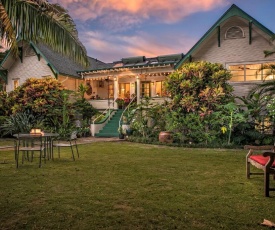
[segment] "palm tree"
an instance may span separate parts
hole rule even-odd
[[[51,4],[46,0],[0,0],[0,39],[8,45],[15,56],[19,54],[18,47],[18,40],[31,41],[35,43],[43,43],[49,45],[53,50],[73,58],[73,60],[85,66],[88,66],[88,60],[85,48],[79,40],[77,31],[74,23],[72,19],[64,8],[58,4]]]

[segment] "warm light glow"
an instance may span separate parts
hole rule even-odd
[[[31,129],[30,133],[33,134],[41,134],[42,133],[41,129],[38,129],[34,128],[36,129]]]

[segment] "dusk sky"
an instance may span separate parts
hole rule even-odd
[[[272,31],[275,32],[275,0],[48,0],[52,3],[58,3],[68,10],[76,24],[80,39],[85,46],[89,56],[93,57],[105,62],[111,62],[120,60],[126,57],[143,56],[150,57],[180,53],[186,53],[226,11],[233,4],[235,4]]]

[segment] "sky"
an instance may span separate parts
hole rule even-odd
[[[229,9],[232,4],[236,5],[273,32],[275,32],[275,0],[47,0],[51,3],[57,3],[66,8],[74,21],[79,34],[79,38],[86,48],[89,56],[108,63],[121,60],[123,58],[139,56],[154,57],[164,55],[183,53],[187,53],[192,47],[222,15]]]

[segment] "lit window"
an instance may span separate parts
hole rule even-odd
[[[13,89],[15,90],[19,85],[19,79],[14,79],[13,82]]]
[[[164,86],[164,81],[157,81],[156,84],[156,96],[159,97],[167,96]]]
[[[232,74],[232,78],[230,80],[231,82],[250,81],[255,81],[270,80],[275,79],[275,71],[273,67],[274,65],[275,67],[275,63],[265,63],[259,64],[261,63],[258,63],[254,64],[248,64],[230,65],[228,68]]]

